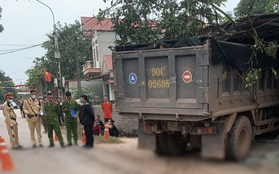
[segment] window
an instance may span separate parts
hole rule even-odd
[[[233,91],[240,91],[240,87],[241,83],[239,75],[234,71],[233,87]],[[241,75],[241,72],[240,73]]]
[[[96,61],[95,48],[94,46],[93,51],[93,57],[94,63]]]
[[[266,71],[266,75],[267,85],[267,89],[271,89],[272,87],[272,73],[270,69]]]
[[[259,72],[259,90],[264,91],[265,77],[264,79],[265,75],[264,77],[265,74],[264,71],[260,71],[262,72]]]
[[[97,44],[96,49],[96,53],[97,61],[99,61],[99,46]]]
[[[222,92],[230,92],[230,78],[231,80],[230,75],[230,69],[228,64],[227,63],[223,63],[222,79]]]

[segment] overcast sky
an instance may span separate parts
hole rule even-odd
[[[22,48],[22,44],[28,46],[42,43],[47,39],[46,34],[51,32],[53,28],[53,24],[51,12],[44,6],[34,0],[17,0],[0,0],[0,5],[3,9],[2,18],[0,19],[0,23],[5,27],[4,31],[0,35],[0,54],[8,50]],[[110,5],[110,1],[106,4],[101,0],[40,0],[50,6],[54,12],[56,22],[59,21],[62,23],[72,23],[76,20],[80,20],[80,16],[93,16],[93,12],[97,15],[99,8],[103,9]],[[32,59],[36,57],[40,57],[44,55],[45,51],[40,47],[34,48],[10,54],[0,55],[0,70],[2,70],[13,79],[18,79],[27,78],[24,72],[33,66]],[[233,11],[234,8],[240,0],[228,0],[226,7],[222,7],[223,10],[228,11]]]

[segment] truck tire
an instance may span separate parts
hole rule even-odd
[[[227,158],[234,160],[239,161],[244,159],[247,155],[249,151],[251,145],[252,137],[252,129],[250,121],[247,116],[238,116],[235,121],[229,133],[228,134]]]
[[[169,134],[168,136],[168,140],[169,154],[173,156],[182,155],[183,155],[186,149],[186,142],[182,141],[184,140],[179,139],[173,135]]]
[[[169,155],[168,141],[167,137],[168,139],[168,136],[166,132],[163,132],[157,135],[156,144],[156,149],[155,153],[159,155]]]

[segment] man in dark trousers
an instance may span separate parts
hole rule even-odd
[[[91,108],[92,108],[91,104],[88,101],[88,99],[86,95],[81,95],[80,98],[83,104],[82,110],[81,123],[84,127],[86,139],[86,144],[83,146],[86,148],[92,148],[94,144],[93,130],[92,128],[95,120],[94,113],[93,113]]]

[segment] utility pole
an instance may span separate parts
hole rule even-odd
[[[81,88],[80,73],[80,67],[79,62],[78,47],[78,37],[75,38],[76,46],[75,44],[76,59],[77,73],[77,80],[78,84],[77,82],[78,86],[77,84],[78,88],[78,96],[81,96]]]
[[[60,60],[61,60],[60,53],[58,46],[58,40],[56,31],[56,27],[54,14],[52,10],[49,6],[42,2],[38,0],[36,1],[38,2],[45,6],[51,11],[53,18],[53,25],[54,29],[53,33],[54,41],[54,54],[57,64],[57,72],[58,88],[58,95],[59,99],[61,97],[63,101],[63,95],[62,91],[63,87],[62,82],[62,77],[61,73]]]
[[[53,34],[55,47],[53,48],[55,48],[54,51],[55,58],[57,62],[57,71],[58,77],[57,75],[58,85],[58,98],[60,98],[61,97],[63,101],[63,97],[62,88],[63,88],[62,81],[61,69],[60,62],[61,58],[60,56],[60,52],[58,46],[58,39],[56,33],[56,26],[54,23],[54,30]]]

